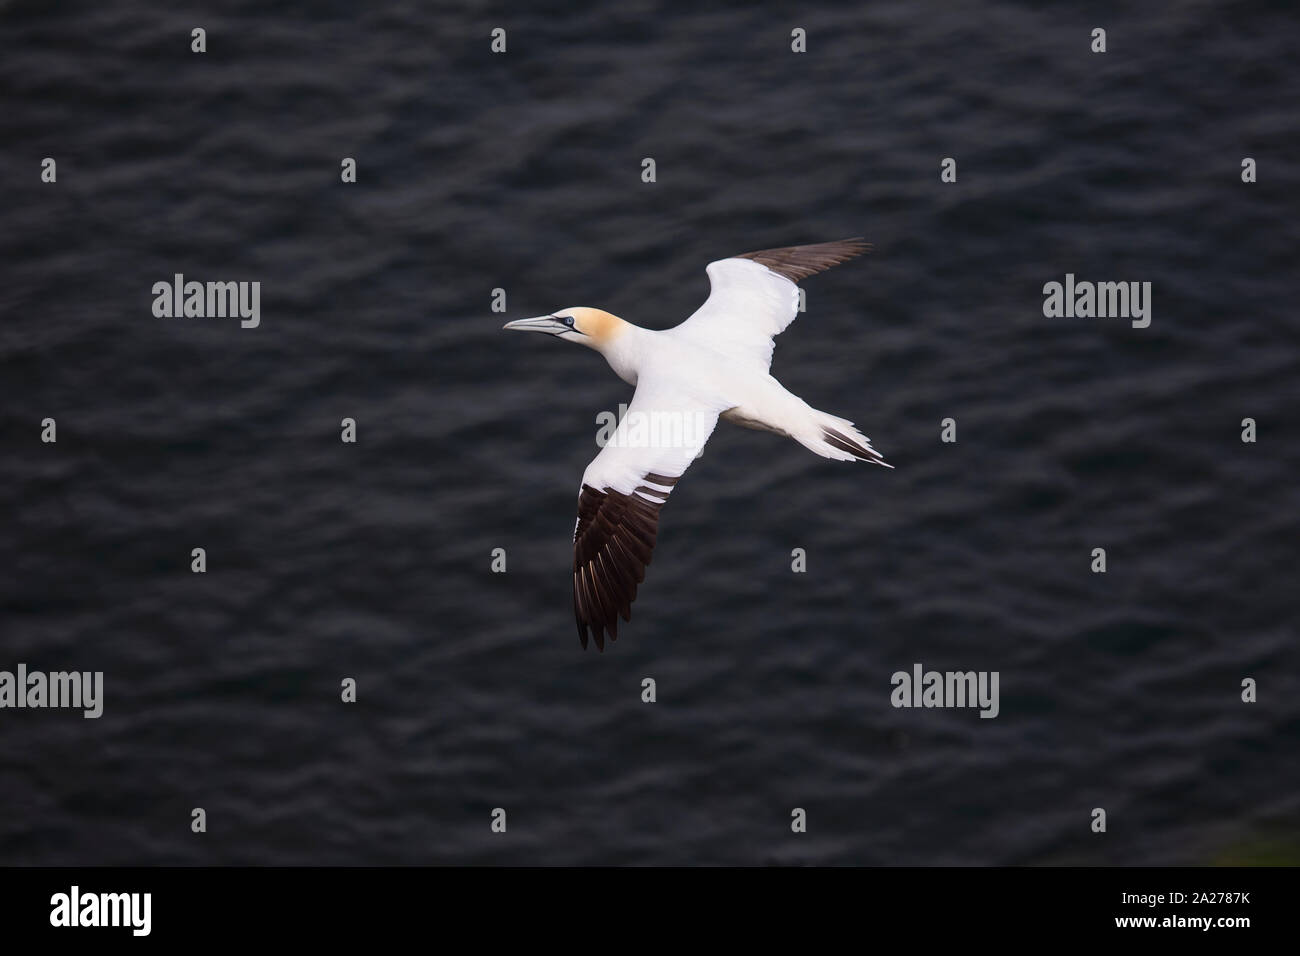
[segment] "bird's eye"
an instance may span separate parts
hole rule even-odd
[[[574,327],[574,321],[575,321],[573,316],[566,315],[561,317],[564,324],[570,327]]]

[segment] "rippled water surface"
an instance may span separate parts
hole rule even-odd
[[[1296,319],[1298,15],[1281,4],[1126,5],[1087,13],[1022,5],[563,4],[529,13],[496,5],[230,4],[217,11],[131,3],[83,5],[13,2],[0,9],[0,510],[0,666],[105,671],[105,716],[0,710],[0,863],[510,863],[1157,864],[1297,858],[1300,798],[1296,567],[1300,320]],[[703,264],[740,251],[862,234],[877,252],[807,281],[808,311],[779,339],[773,373],[813,405],[857,421],[897,470],[829,463],[778,437],[722,425],[665,508],[654,563],[620,641],[602,656],[577,647],[569,591],[575,490],[594,449],[595,416],[631,395],[593,352],[499,330],[504,320],[586,303],[658,329],[677,323],[708,294]],[[890,674],[923,665],[1000,672],[1001,716],[890,707]],[[151,287],[173,277],[261,281],[261,323],[153,318]],[[1043,317],[1042,284],[1065,277],[1152,283],[1152,323]],[[1110,53],[1089,53],[1092,27],[1106,26]],[[358,183],[338,182],[342,157],[358,159]],[[491,808],[508,809],[508,834],[489,832]],[[1108,834],[1089,832],[1091,808],[1108,809]],[[790,833],[791,807],[808,810],[808,834]],[[209,834],[190,833],[191,808],[207,809]],[[38,181],[44,156],[58,159],[57,185]],[[192,27],[207,28],[207,54],[188,51]],[[1259,680],[1259,703],[1239,701],[1242,678]],[[342,417],[359,422],[355,446],[338,441]],[[958,160],[958,183],[938,182],[943,157]],[[1240,182],[1241,157],[1258,160],[1259,182]],[[191,548],[207,549],[209,571],[189,573]],[[339,702],[341,678],[358,680],[357,704]],[[39,442],[42,418],[58,420],[57,445]],[[792,28],[808,30],[808,54],[790,53]],[[1089,573],[1092,548],[1107,549],[1108,573]],[[495,26],[508,29],[508,53],[488,51]],[[508,573],[490,573],[491,549],[506,548]],[[808,573],[791,574],[791,549],[807,550]],[[1240,442],[1242,418],[1258,421],[1259,442]],[[957,420],[957,444],[938,441],[943,418]],[[642,678],[657,680],[658,703],[641,703]],[[507,290],[508,315],[490,311],[493,289]],[[642,158],[656,159],[657,183],[641,183]]]

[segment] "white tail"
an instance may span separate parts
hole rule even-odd
[[[810,408],[811,419],[806,427],[802,428],[793,437],[807,448],[824,457],[846,461],[861,460],[892,468],[877,451],[872,448],[869,439],[855,428],[851,421]]]

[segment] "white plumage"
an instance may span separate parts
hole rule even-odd
[[[861,240],[844,241],[761,251],[716,261],[706,267],[712,289],[706,302],[682,324],[664,331],[644,329],[598,309],[571,308],[546,316],[507,323],[506,329],[545,332],[601,351],[614,372],[637,389],[623,419],[583,475],[575,530],[574,609],[583,648],[591,635],[603,650],[605,633],[617,638],[617,617],[630,621],[630,605],[652,556],[660,510],[676,482],[704,446],[719,419],[788,436],[821,456],[839,460],[862,460],[890,467],[850,421],[815,409],[785,389],[769,372],[776,337],[798,316],[798,281],[869,250]]]

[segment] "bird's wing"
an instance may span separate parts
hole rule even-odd
[[[589,631],[602,651],[607,633],[612,641],[617,639],[617,616],[630,621],[630,607],[650,562],[657,535],[659,512],[678,480],[703,447],[717,423],[721,406],[693,397],[685,387],[642,375],[632,401],[605,446],[585,470],[578,498],[578,513],[574,536],[573,600],[577,627],[582,647],[587,648]]]
[[[764,369],[770,367],[774,345],[772,340],[797,317],[799,300],[797,282],[871,250],[871,245],[858,238],[832,242],[758,251],[712,262],[706,268],[711,287],[710,296],[700,308],[671,332],[729,355],[760,362]]]

